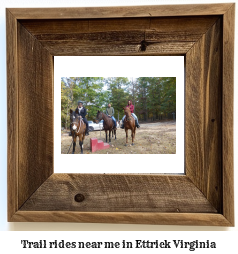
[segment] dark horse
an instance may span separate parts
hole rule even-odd
[[[136,130],[135,120],[133,116],[132,117],[131,112],[129,108],[127,107],[123,107],[125,115],[126,115],[126,117],[124,121],[124,125],[126,134],[126,142],[125,146],[127,146],[128,142],[128,129],[131,129],[132,145],[134,145],[134,142]]]
[[[81,150],[81,155],[83,152],[83,143],[85,136],[86,128],[86,124],[84,123],[82,118],[80,118],[80,117],[77,110],[74,112],[71,108],[70,110],[70,114],[71,128],[71,132],[73,140],[73,155],[75,152],[76,141],[77,135],[79,138],[79,143]]]
[[[111,141],[111,131],[112,133],[112,139],[113,137],[113,132],[115,136],[115,140],[116,138],[116,129],[114,127],[114,123],[112,119],[102,112],[98,111],[97,113],[96,122],[97,123],[102,120],[103,120],[103,126],[105,131],[106,137],[106,143],[107,141],[107,133],[109,130],[109,144]]]

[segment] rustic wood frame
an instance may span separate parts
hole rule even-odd
[[[233,83],[234,61],[234,30],[235,4],[185,5],[88,8],[18,8],[6,9],[7,34],[8,148],[8,220],[12,222],[33,222],[37,221],[123,223],[131,223],[177,225],[199,225],[234,226],[233,145]],[[57,55],[184,55],[186,59],[186,116],[185,125],[186,175],[151,175],[53,174],[53,57]],[[75,196],[79,193],[85,197],[84,202],[75,202]]]

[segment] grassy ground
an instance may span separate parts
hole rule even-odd
[[[128,136],[128,146],[125,146],[126,141],[126,137],[125,130],[121,129],[117,129],[117,134],[116,132],[117,139],[114,139],[115,137],[111,140],[110,148],[108,149],[97,151],[93,154],[175,154],[176,152],[176,121],[167,121],[163,122],[140,124],[141,128],[137,129],[135,139],[134,146],[131,145],[131,132],[129,129]],[[97,138],[105,142],[105,132],[101,130],[101,138],[100,135],[100,131],[90,132],[90,135],[85,137],[84,144],[84,153],[88,154],[92,154],[90,150],[90,138]],[[61,153],[65,155],[68,151],[72,141],[72,137],[68,135],[68,132],[62,132],[61,141]],[[78,139],[77,140],[75,154],[80,153],[80,149]],[[69,152],[72,153],[72,146]]]

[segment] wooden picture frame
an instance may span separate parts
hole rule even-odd
[[[233,144],[233,89],[234,55],[234,31],[235,3],[230,4],[186,5],[79,8],[6,8],[7,40],[8,157],[8,222],[84,222],[156,224],[171,225],[193,225],[234,226]],[[138,56],[149,55],[184,55],[186,59],[185,140],[185,175],[157,175],[145,174],[139,175],[127,174],[54,174],[53,153],[54,116],[53,101],[53,77],[54,55],[134,55]]]

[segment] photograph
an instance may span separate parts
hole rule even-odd
[[[230,3],[186,1],[179,5],[176,1],[164,1],[138,2],[124,1],[112,3],[100,0],[100,4],[63,0],[57,4],[38,0],[33,4],[26,0],[1,2],[2,46],[2,104],[2,149],[0,162],[2,166],[1,201],[1,230],[27,233],[3,233],[1,238],[5,252],[44,248],[54,252],[61,248],[93,248],[95,241],[102,244],[101,253],[106,249],[122,248],[130,252],[135,248],[148,248],[152,245],[163,250],[164,245],[181,253],[186,249],[191,251],[201,247],[201,251],[226,250],[228,246],[235,246],[235,234],[230,234],[225,241],[223,231],[237,232],[237,176],[236,139],[237,113],[236,83],[237,52],[234,38],[237,33],[237,5]],[[96,231],[116,232],[99,235]],[[59,231],[54,236],[50,231]],[[135,235],[126,232],[137,231]],[[80,232],[73,236],[72,231]]]
[[[168,154],[176,154],[176,77],[61,77],[61,153],[64,154]]]
[[[54,169],[56,173],[158,173],[184,174],[184,119],[185,109],[184,105],[185,91],[185,61],[184,56],[146,56],[142,58],[135,56],[58,56],[54,58]],[[148,162],[158,166],[166,163],[166,167],[148,167]],[[99,161],[92,168],[89,162],[92,160]],[[104,167],[105,161],[112,166]],[[81,163],[75,166],[75,160]],[[126,161],[127,167],[122,166]]]

